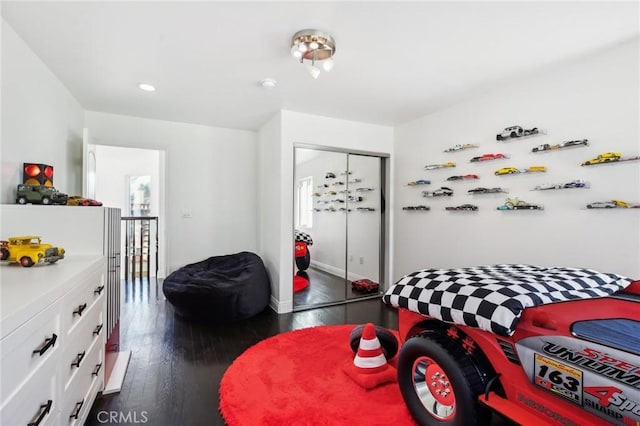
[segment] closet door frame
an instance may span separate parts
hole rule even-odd
[[[345,148],[302,143],[293,143],[293,181],[295,185],[297,172],[296,161],[296,149],[307,149],[339,153],[343,153],[347,155],[347,169],[349,168],[348,159],[349,154],[372,157],[376,157],[380,159],[380,190],[381,194],[380,207],[380,212],[381,217],[379,233],[380,237],[379,252],[379,281],[380,287],[379,292],[355,298],[347,298],[348,285],[346,285],[347,277],[348,254],[346,250],[347,246],[348,228],[345,232],[345,283],[344,296],[343,300],[339,301],[298,306],[293,306],[293,312],[295,312],[322,307],[338,305],[374,298],[379,298],[382,292],[386,290],[387,286],[387,273],[390,262],[390,250],[386,250],[386,244],[389,239],[389,229],[390,219],[387,209],[387,203],[389,199],[390,189],[389,183],[390,169],[390,158],[389,154],[377,152]],[[295,197],[292,201],[292,217],[295,217]],[[292,233],[296,223],[291,223]],[[348,226],[348,221],[345,221],[345,226]]]

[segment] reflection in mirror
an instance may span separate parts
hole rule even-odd
[[[348,202],[347,227],[347,277],[348,281],[347,298],[355,298],[378,293],[382,286],[380,278],[381,215],[381,158],[369,156],[349,154],[348,159],[349,176],[347,181],[348,187]]]
[[[298,236],[295,248],[294,309],[302,307],[345,301],[346,251],[347,189],[347,154],[334,152],[301,148],[295,148],[294,203],[294,226]]]

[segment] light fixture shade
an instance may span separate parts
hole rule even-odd
[[[332,58],[336,49],[334,39],[328,34],[318,30],[312,29],[307,29],[296,32],[292,38],[291,45],[291,54],[302,63],[306,60],[311,62],[307,69],[311,76],[316,80],[321,72],[317,65],[320,64],[325,71],[330,71],[333,67],[334,63]]]
[[[317,79],[319,76],[321,72],[320,69],[313,65],[309,64],[307,66],[307,70],[311,76],[315,79]]]
[[[322,62],[322,66],[323,68],[326,72],[330,72],[333,68],[334,64],[334,62],[332,58],[330,58]]]

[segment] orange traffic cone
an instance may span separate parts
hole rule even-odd
[[[382,347],[376,335],[374,325],[369,323],[364,326],[357,353],[354,359],[344,366],[344,372],[359,385],[366,389],[372,389],[385,383],[394,382],[396,379],[395,369],[389,365],[382,351]]]

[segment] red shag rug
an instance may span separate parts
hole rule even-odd
[[[387,384],[369,391],[362,388],[344,373],[342,364],[353,360],[354,355],[349,345],[349,335],[355,325],[322,326],[283,333],[262,341],[248,349],[236,359],[223,375],[219,391],[221,414],[229,426],[338,425],[415,425],[404,403],[397,383]]]

